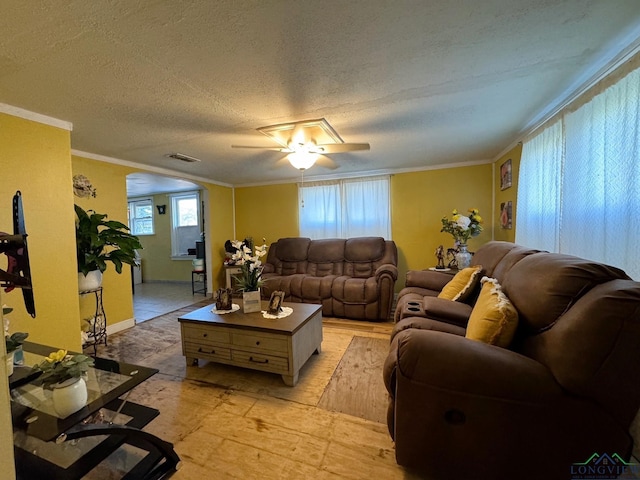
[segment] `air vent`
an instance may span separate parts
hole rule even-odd
[[[201,160],[197,158],[189,156],[184,154],[178,153],[171,153],[164,156],[171,158],[190,163],[197,162],[201,162]]]

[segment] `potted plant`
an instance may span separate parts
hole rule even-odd
[[[74,204],[76,215],[76,239],[79,287],[80,291],[88,290],[101,286],[102,274],[107,268],[107,262],[113,263],[117,273],[121,273],[123,264],[128,264],[134,266],[138,266],[135,250],[143,248],[138,237],[129,233],[129,228],[121,222],[111,220],[107,220],[107,215],[97,213],[91,210],[87,211]],[[89,283],[85,283],[88,279]]]
[[[34,370],[43,372],[40,378],[44,388],[52,389],[53,406],[59,416],[64,418],[85,406],[88,398],[86,383],[83,377],[94,362],[92,358],[82,354],[71,355],[65,350],[58,350],[57,352],[53,352],[39,364],[34,366]]]
[[[7,368],[7,373],[9,376],[13,374],[14,356],[15,352],[19,350],[25,340],[28,336],[28,333],[20,332],[16,332],[12,334],[9,334],[9,319],[4,318],[5,343],[7,356],[6,364]],[[4,317],[14,310],[13,309],[3,304],[2,309],[3,317]]]
[[[238,287],[243,293],[243,309],[245,313],[261,311],[260,288],[263,283],[262,275],[263,267],[260,258],[266,254],[267,247],[265,242],[262,246],[255,247],[255,254],[253,255],[250,247],[244,242],[234,240],[232,244],[236,251],[231,257],[232,261],[241,268],[241,275],[236,278]]]

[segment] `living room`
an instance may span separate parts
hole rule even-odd
[[[272,164],[280,156],[252,158],[237,170],[255,170],[269,181],[235,181],[230,175],[208,176],[172,166],[163,158],[155,165],[130,160],[127,156],[113,155],[113,150],[75,146],[75,135],[81,136],[86,126],[73,120],[72,112],[58,112],[30,107],[37,101],[12,102],[0,94],[0,131],[0,155],[3,167],[3,185],[0,189],[0,230],[9,231],[12,220],[10,205],[12,195],[18,190],[22,191],[37,315],[32,319],[24,308],[19,290],[2,294],[2,303],[12,306],[11,330],[28,332],[30,341],[75,351],[82,350],[78,328],[82,314],[78,299],[74,228],[74,204],[108,214],[109,218],[127,222],[126,177],[132,173],[151,172],[186,179],[200,186],[204,201],[210,293],[226,284],[223,263],[226,240],[250,237],[274,242],[280,238],[299,236],[299,173],[289,166],[283,167],[286,180],[274,180]],[[398,247],[398,279],[395,290],[401,291],[407,271],[424,269],[435,265],[434,252],[439,245],[452,246],[451,236],[441,232],[440,219],[456,209],[478,208],[484,219],[484,231],[468,243],[473,252],[491,240],[515,241],[518,222],[517,210],[520,164],[526,134],[525,123],[543,110],[541,105],[513,127],[499,148],[478,147],[478,152],[450,162],[397,167],[390,151],[386,174],[390,175],[390,203],[391,237]],[[363,478],[383,472],[396,478],[411,478],[407,472],[396,466],[391,452],[393,445],[383,427],[375,428],[358,419],[349,424],[336,422],[335,435],[349,436],[349,425],[361,435],[354,444],[363,448],[371,458],[368,442],[383,451],[381,465],[370,459],[345,459],[341,466],[357,461],[365,465],[361,470],[315,469],[312,474],[342,477]],[[104,307],[108,315],[109,336],[135,329],[130,273],[125,269],[120,276],[110,267],[104,274]],[[264,417],[277,416],[285,401],[255,400],[255,393],[230,399],[222,392],[215,392],[220,404],[229,408],[263,408]],[[8,392],[3,386],[0,407],[2,411],[0,454],[3,458],[12,458]],[[193,458],[175,478],[189,478],[188,473],[206,475],[204,449],[200,456],[191,450],[198,440],[196,435],[190,439],[189,450]],[[78,173],[89,178],[97,192],[96,197],[82,198],[73,197],[72,178]],[[368,141],[367,133],[375,134],[375,128],[350,128],[339,129],[347,141]],[[500,221],[501,205],[512,201],[512,228],[503,228]],[[318,107],[304,109],[305,116],[283,119],[289,121],[313,118],[318,111],[331,120],[331,113]],[[501,167],[508,161],[511,167],[512,180],[510,188],[502,188]],[[617,15],[637,18],[640,13],[630,2],[619,2],[628,9]],[[379,171],[375,168],[345,173],[345,177],[367,176]],[[294,407],[292,415],[317,415],[322,423],[327,420],[316,412]],[[161,419],[172,415],[161,408],[160,429],[177,426]],[[367,153],[357,153],[345,166],[366,161]],[[545,99],[550,106],[561,92],[550,88]],[[68,88],[52,88],[49,94],[64,96]],[[497,97],[490,99],[498,105],[518,100]],[[169,391],[182,388],[172,380],[164,380]],[[235,143],[246,142],[244,134],[234,132]],[[312,180],[315,175],[312,169],[304,173],[304,182]],[[175,442],[192,431],[169,435]],[[625,57],[626,64],[637,62],[637,54]],[[289,471],[291,479],[310,471]],[[573,71],[590,71],[593,66],[581,65]],[[264,144],[264,139],[250,137],[255,146]],[[463,127],[460,131],[460,142],[468,142]],[[224,147],[231,151],[229,137],[224,137]],[[402,137],[406,134],[399,130],[388,135]],[[165,146],[158,144],[156,152],[165,152]],[[270,123],[259,122],[249,131]],[[25,96],[34,95],[25,84]],[[426,128],[429,122],[425,121],[415,128]],[[630,43],[617,49],[623,53]],[[275,469],[265,477],[275,477]],[[186,404],[198,408],[190,399]],[[94,123],[102,122],[97,114]],[[183,409],[178,415],[189,415]],[[211,144],[223,143],[214,139]]]

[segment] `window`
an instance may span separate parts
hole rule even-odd
[[[154,235],[153,204],[152,199],[148,198],[146,199],[142,199],[130,200],[128,203],[128,222],[131,233],[135,235]]]
[[[349,238],[363,236],[380,236],[386,239],[391,237],[390,219],[389,176],[326,182],[312,182],[299,187],[300,204],[299,208],[300,234],[313,239],[328,238]]]
[[[529,246],[579,256],[619,267],[636,280],[640,279],[640,244],[637,240],[640,235],[640,165],[640,70],[635,70],[594,96],[583,104],[564,113],[560,119],[561,127],[550,127],[523,145],[518,200],[518,225],[516,241]],[[546,216],[548,221],[537,220],[540,199],[554,199]],[[550,129],[556,129],[551,142],[539,141]],[[552,236],[554,241],[539,242],[540,238]]]
[[[201,241],[200,212],[200,201],[198,192],[183,193],[170,195],[171,201],[172,241],[172,257],[184,257],[188,255],[188,249],[196,249],[196,241]]]

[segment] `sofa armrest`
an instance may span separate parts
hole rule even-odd
[[[376,280],[379,280],[381,276],[386,275],[391,276],[394,283],[397,279],[398,275],[398,270],[396,266],[392,264],[384,264],[379,266],[376,270],[375,274]]]
[[[428,270],[421,270],[419,271],[413,270],[406,272],[405,287],[418,287],[440,292],[446,284],[453,279],[451,274]]]
[[[450,300],[436,297],[427,296],[423,298],[422,304],[425,316],[431,319],[460,326],[466,328],[467,323],[472,310],[471,306],[465,303]]]
[[[427,330],[409,329],[398,333],[393,342],[397,342],[397,354],[396,375],[401,375],[406,378],[414,385],[424,385],[432,389],[443,390],[468,395],[498,398],[527,403],[552,399],[562,395],[561,388],[549,370],[539,362],[510,350],[442,332]]]

